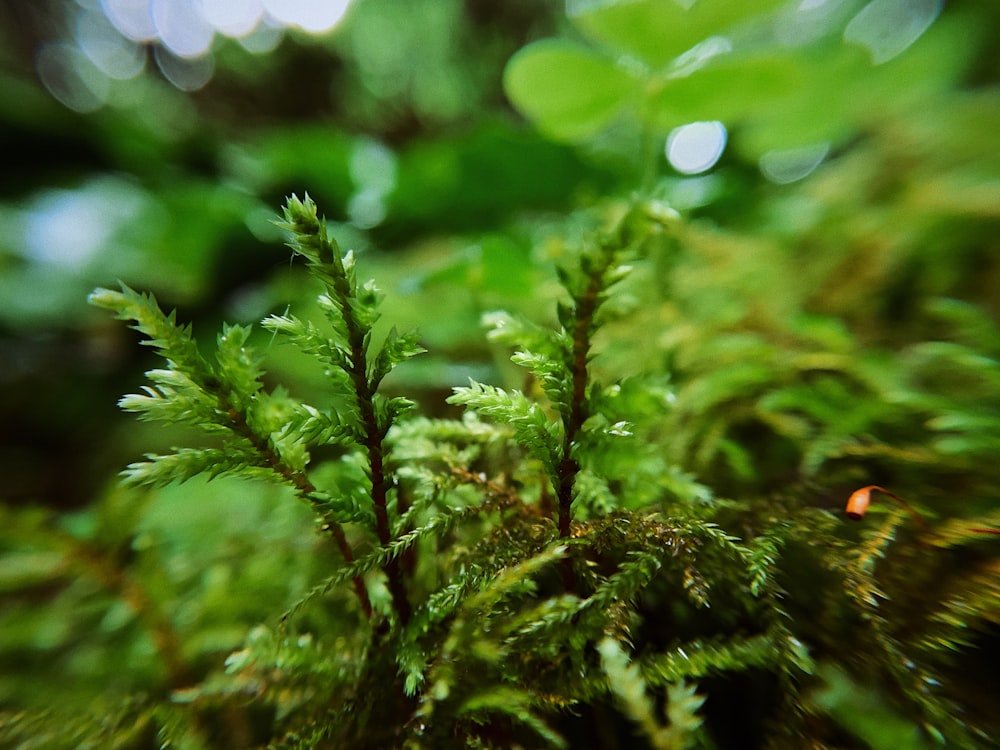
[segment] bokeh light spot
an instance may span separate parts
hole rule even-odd
[[[829,143],[813,145],[788,149],[769,151],[760,157],[759,166],[762,173],[771,181],[780,184],[787,184],[803,179],[814,171],[824,159],[829,151]]]
[[[183,91],[195,91],[206,85],[211,78],[214,71],[214,59],[210,54],[194,58],[187,58],[176,56],[164,47],[156,47],[153,55],[157,65],[165,78],[176,87]]]
[[[284,34],[284,29],[273,22],[269,22],[269,18],[266,15],[251,33],[237,40],[242,47],[253,54],[264,54],[272,52],[279,44]]]
[[[108,77],[97,68],[77,46],[64,43],[50,43],[42,46],[36,55],[35,61],[36,71],[39,79],[50,93],[64,106],[81,113],[88,113],[100,109],[107,100],[110,84]]]
[[[27,209],[24,222],[24,244],[27,256],[34,263],[77,269],[83,268],[92,258],[107,247],[109,240],[122,224],[132,219],[146,201],[145,194],[133,184],[110,178],[94,180],[75,190],[54,189],[45,191],[34,197]]]
[[[364,139],[357,142],[351,153],[349,165],[350,173],[358,189],[349,201],[347,209],[352,222],[361,229],[369,229],[381,223],[387,214],[387,196],[395,189],[397,177],[397,160],[392,150],[377,141]]]
[[[727,132],[722,123],[717,121],[691,123],[674,129],[669,135],[666,145],[666,155],[671,165],[679,172],[686,174],[696,174],[708,170],[716,163],[723,153],[727,138]]]
[[[194,58],[206,54],[210,48],[214,37],[214,29],[201,12],[200,4],[192,0],[152,0],[151,9],[154,22],[160,41],[174,54],[183,58]]]
[[[828,35],[840,30],[846,22],[853,7],[842,0],[802,0],[797,4],[792,4],[779,11],[776,21],[775,33],[777,38],[783,45],[796,46],[813,43]]]
[[[264,6],[262,0],[202,0],[202,11],[206,20],[220,33],[233,38],[245,37],[256,29],[264,15]]]
[[[142,73],[146,57],[145,45],[151,45],[158,66],[168,80],[181,90],[192,91],[204,86],[215,70],[211,57],[216,34],[232,38],[252,54],[265,54],[274,50],[289,26],[314,34],[322,34],[334,28],[345,16],[352,0],[142,0],[80,0],[77,22],[76,44],[99,70],[112,79],[126,80]],[[47,53],[40,63],[51,83],[45,83],[56,96],[78,111],[93,111],[101,106],[85,86],[62,83],[64,65],[60,60],[60,54]],[[98,7],[106,18],[99,18]],[[192,61],[190,66],[177,60]]]
[[[696,45],[686,52],[678,56],[674,61],[671,68],[671,77],[684,77],[702,68],[715,58],[732,52],[732,43],[728,38],[721,36],[711,36]]]
[[[152,15],[149,0],[101,0],[101,5],[107,17],[119,32],[127,38],[137,42],[146,42],[155,39],[157,35],[157,30]]]
[[[854,16],[845,29],[843,36],[844,40],[867,48],[875,65],[889,61],[903,52],[920,37],[939,15],[943,5],[943,0],[874,0]]]
[[[294,26],[310,33],[319,34],[330,30],[344,17],[351,0],[326,0],[320,3],[313,0],[263,0],[267,12],[280,22],[289,26]]]
[[[76,40],[80,49],[96,67],[109,77],[116,80],[128,80],[140,74],[145,66],[146,56],[145,51],[139,44],[124,36],[113,26],[105,15],[97,12],[82,12],[77,19],[76,30]]]

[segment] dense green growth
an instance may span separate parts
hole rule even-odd
[[[128,483],[156,488],[203,475],[263,479],[285,485],[312,508],[320,532],[331,536],[342,559],[334,572],[278,619],[251,632],[244,647],[202,680],[193,680],[172,628],[154,602],[134,594],[129,602],[151,629],[174,691],[170,703],[143,697],[113,713],[115,720],[157,732],[162,741],[190,747],[269,735],[273,747],[584,746],[589,721],[605,723],[620,710],[653,747],[799,746],[804,742],[836,744],[837,731],[857,731],[848,717],[827,715],[817,675],[835,682],[848,673],[886,681],[899,696],[897,710],[918,720],[928,734],[957,747],[980,747],[988,734],[955,690],[947,654],[970,646],[969,627],[996,620],[996,558],[971,555],[985,540],[973,529],[997,524],[997,514],[924,528],[894,507],[870,520],[856,542],[845,539],[834,514],[802,504],[803,490],[726,500],[660,466],[655,438],[665,427],[655,385],[640,375],[606,381],[592,341],[645,304],[635,299],[621,305],[626,281],[635,295],[677,221],[656,203],[636,202],[588,230],[578,251],[563,260],[555,329],[500,313],[490,316],[491,338],[509,347],[531,383],[526,392],[472,382],[449,399],[468,408],[459,420],[412,416],[412,401],[382,394],[383,378],[421,350],[415,334],[374,334],[383,295],[372,282],[358,283],[352,253],[342,254],[312,201],[291,198],[282,222],[321,288],[322,326],[289,313],[267,317],[263,326],[316,361],[329,383],[331,406],[310,406],[278,387],[265,388],[261,355],[248,345],[249,328],[224,326],[213,362],[202,354],[189,328],[131,289],[95,291],[91,301],[133,324],[167,362],[151,372],[145,394],[125,396],[120,405],[145,419],[190,425],[206,433],[205,445],[147,457],[124,472]],[[777,389],[768,408],[791,419],[796,401],[778,403],[796,390]],[[26,714],[6,731],[35,732]],[[331,445],[337,450],[321,464],[311,454]],[[914,581],[935,582],[933,600]]]
[[[135,328],[157,359],[141,392],[124,396],[119,406],[159,428],[159,449],[125,468],[122,483],[78,515],[3,508],[1,587],[13,596],[0,614],[0,659],[13,677],[0,679],[0,745],[27,748],[707,748],[979,749],[1000,737],[997,652],[1000,641],[1000,336],[997,325],[997,155],[975,155],[968,143],[1000,128],[997,91],[960,88],[976,6],[943,15],[911,50],[855,24],[863,3],[795,5],[773,2],[569,2],[571,32],[527,45],[511,60],[503,80],[509,98],[540,131],[611,163],[625,187],[565,215],[535,214],[421,269],[419,260],[346,250],[343,223],[325,219],[310,196],[289,198],[278,222],[306,278],[260,325],[224,325],[213,344],[147,293],[99,288],[89,300]],[[660,146],[671,128],[700,118],[725,121],[733,154],[711,175],[664,178]],[[793,164],[820,146],[822,166],[785,184],[750,173],[777,150]],[[853,490],[885,486],[856,523],[842,509]],[[306,139],[300,162],[324,155]],[[443,232],[463,219],[441,208]]]

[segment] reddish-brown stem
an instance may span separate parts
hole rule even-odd
[[[857,520],[864,516],[871,492],[876,491],[888,496],[900,504],[915,520],[924,530],[928,529],[928,525],[925,519],[910,504],[894,493],[876,485],[871,485],[853,492],[847,504],[847,513],[850,518]]]
[[[342,527],[339,523],[334,522],[329,525],[329,529],[337,544],[345,563],[349,566],[355,561],[352,551]],[[366,618],[371,619],[373,612],[367,589],[361,576],[354,576],[352,580],[354,589]]]
[[[177,689],[193,684],[193,679],[182,655],[180,640],[171,622],[153,600],[144,588],[138,584],[122,569],[115,565],[108,554],[89,544],[71,538],[74,559],[105,586],[118,594],[125,603],[145,625],[152,637],[156,650],[165,666],[171,687]]]
[[[555,487],[558,511],[558,530],[560,539],[568,539],[571,534],[571,514],[575,482],[580,470],[579,464],[571,455],[587,416],[586,411],[586,400],[589,377],[588,364],[590,353],[592,322],[598,306],[602,280],[600,273],[594,273],[588,280],[588,284],[581,295],[575,299],[574,319],[570,357],[571,385],[568,413],[564,414],[562,453],[558,467]],[[564,586],[569,593],[575,590],[576,582],[571,559],[568,555],[563,561]]]
[[[301,496],[312,503],[312,497],[318,490],[303,473],[294,470],[284,463],[271,444],[260,436],[251,428],[242,414],[234,408],[230,407],[228,413],[235,432],[248,440],[258,453],[263,457],[270,469],[286,481],[293,485]],[[346,564],[350,565],[354,560],[354,555],[341,525],[334,519],[324,516],[323,530],[331,534]],[[363,613],[367,619],[371,618],[373,610],[367,589],[361,576],[354,576],[353,585]]]
[[[849,498],[846,511],[849,518],[857,520],[863,517],[870,500],[870,492],[878,491],[894,499],[903,506],[923,529],[929,529],[928,525],[924,518],[911,506],[899,496],[877,485],[871,485],[855,491]],[[969,532],[1000,535],[1000,529],[970,528]]]
[[[390,479],[385,468],[384,431],[379,425],[374,405],[374,389],[369,381],[366,369],[367,356],[366,337],[345,311],[344,317],[351,348],[351,360],[347,368],[354,387],[361,425],[361,441],[367,455],[370,472],[371,496],[376,523],[376,531],[380,544],[384,547],[391,543],[392,536],[388,513],[388,494]],[[389,589],[397,615],[403,625],[408,623],[412,612],[403,581],[399,558],[393,558],[385,565]]]

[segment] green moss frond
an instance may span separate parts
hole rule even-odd
[[[710,747],[721,727],[708,707],[731,699],[732,684],[754,693],[761,706],[741,730],[764,746],[835,746],[839,732],[866,738],[818,686],[833,675],[881,686],[884,715],[918,723],[924,735],[963,749],[985,746],[984,722],[963,704],[951,670],[1000,624],[1000,572],[991,551],[999,521],[987,481],[963,481],[961,491],[980,497],[969,514],[929,526],[894,504],[875,509],[854,528],[832,511],[845,485],[863,486],[849,462],[864,457],[890,478],[913,471],[921,493],[900,489],[930,519],[946,517],[951,482],[993,445],[996,360],[971,345],[993,340],[975,311],[941,302],[938,313],[955,327],[954,341],[917,343],[895,358],[860,347],[845,328],[809,318],[778,326],[770,313],[753,320],[722,292],[702,288],[722,266],[757,268],[728,241],[634,200],[566,244],[556,272],[561,288],[551,327],[503,312],[485,315],[490,342],[508,349],[532,386],[525,391],[470,381],[447,400],[465,408],[461,420],[413,416],[414,401],[381,388],[392,369],[424,351],[418,335],[389,328],[381,342],[374,337],[385,297],[373,282],[358,283],[356,256],[339,248],[311,199],[290,197],[281,224],[320,288],[318,323],[288,312],[263,320],[264,328],[317,364],[334,407],[319,409],[268,383],[248,326],[223,326],[212,357],[202,356],[190,330],[145,294],[96,290],[91,301],[130,321],[167,362],[120,405],[143,419],[198,427],[207,442],[130,464],[124,473],[128,484],[159,489],[200,476],[263,479],[293,488],[340,551],[297,589],[274,627],[254,627],[225,662],[175,692],[168,704],[152,699],[129,715],[166,744],[205,746],[205,721],[251,725],[250,712],[266,711],[271,728],[270,747],[569,747],[581,734],[579,721],[611,716],[656,748]],[[6,737],[21,738],[41,720],[27,714],[7,717]],[[51,562],[15,585],[40,585],[62,575]],[[947,397],[926,385],[941,376],[964,386]],[[631,370],[609,361],[624,347]],[[908,435],[922,429],[931,437],[925,445]],[[758,450],[757,442],[781,448],[773,456]],[[188,673],[181,649],[169,657]],[[646,359],[662,358],[647,376]]]

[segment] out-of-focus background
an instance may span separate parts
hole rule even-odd
[[[518,294],[528,240],[502,231],[518,212],[566,211],[581,193],[597,194],[613,183],[613,174],[530,132],[505,104],[500,80],[505,61],[527,40],[556,30],[563,10],[555,3],[422,0],[415,2],[58,2],[0,4],[0,142],[4,151],[0,220],[0,282],[4,413],[0,466],[6,501],[70,508],[85,506],[126,455],[130,423],[115,413],[114,402],[122,388],[134,388],[145,361],[131,338],[85,304],[89,290],[121,281],[154,293],[168,309],[177,306],[209,338],[221,320],[254,322],[291,302],[295,281],[280,234],[271,224],[287,194],[309,192],[337,227],[346,247],[390,255],[409,270],[390,273],[384,284],[406,281],[414,289],[432,273],[478,274],[478,286]],[[445,314],[437,315],[444,329],[478,321]]]
[[[807,274],[829,274],[824,300],[835,300],[833,312],[881,326],[871,334],[891,340],[908,324],[907,312],[939,292],[973,297],[997,315],[996,221],[1000,208],[995,143],[1000,15],[990,0],[966,0],[944,7],[934,0],[872,3],[883,13],[860,13],[866,4],[844,0],[754,3],[741,14],[779,19],[758,49],[783,52],[761,70],[743,60],[666,90],[649,152],[637,147],[637,118],[625,113],[609,124],[593,101],[538,114],[534,129],[509,104],[501,83],[506,63],[526,43],[543,37],[588,37],[635,66],[659,64],[728,21],[730,12],[713,5],[683,33],[649,26],[601,28],[600,3],[460,0],[281,2],[258,0],[48,0],[32,3],[0,2],[0,143],[4,152],[0,197],[0,323],[4,414],[0,463],[5,501],[82,508],[132,450],[132,423],[116,414],[112,399],[150,362],[129,337],[84,302],[92,287],[122,282],[151,292],[210,337],[220,320],[251,322],[284,307],[301,290],[272,221],[287,194],[309,192],[332,221],[344,245],[373,256],[367,266],[392,292],[403,292],[441,363],[478,359],[479,313],[496,305],[530,305],[548,289],[531,269],[544,259],[538,233],[568,210],[638,188],[638,174],[653,172],[659,194],[687,217],[705,217],[752,240],[766,235],[799,254]],[[743,118],[681,128],[684,112],[713,96]],[[570,69],[562,86],[557,58],[550,86],[571,90],[610,84]],[[773,281],[780,297],[801,304],[803,276]],[[457,373],[427,365],[424,385],[450,388]],[[696,48],[703,59],[719,52],[710,44]],[[863,62],[829,50],[851,49]]]
[[[722,494],[768,493],[789,482],[823,487],[816,502],[834,507],[843,488],[878,481],[922,493],[931,509],[996,508],[1000,436],[1000,55],[1000,7],[992,0],[813,0],[675,3],[530,0],[0,0],[0,500],[21,541],[7,540],[3,589],[16,595],[0,615],[5,641],[0,703],[32,704],[52,690],[51,672],[67,676],[58,689],[79,698],[114,676],[127,689],[157,680],[155,657],[128,612],[96,603],[93,589],[63,582],[59,559],[23,541],[55,522],[74,536],[115,538],[153,572],[159,564],[180,607],[179,626],[199,635],[191,657],[208,659],[239,643],[249,623],[282,607],[262,605],[260,577],[237,599],[240,560],[255,560],[251,530],[296,557],[311,521],[293,504],[276,514],[272,496],[221,482],[141,495],[117,488],[117,471],[141,454],[184,442],[184,434],[138,423],[114,405],[156,362],[131,331],[85,303],[88,291],[119,282],[153,293],[210,344],[222,321],[245,323],[312,304],[314,293],[272,223],[287,195],[309,191],[340,241],[388,294],[386,317],[403,328],[418,326],[428,351],[392,381],[435,414],[453,385],[510,377],[502,358],[482,337],[481,315],[500,307],[551,321],[554,296],[551,265],[580,229],[571,213],[644,191],[679,213],[678,248],[629,332],[607,344],[614,374],[662,374],[665,470]],[[322,378],[304,363],[276,352],[272,376],[306,392],[322,393]],[[287,580],[264,576],[279,602],[294,595]],[[122,643],[130,643],[125,672],[107,664]]]

